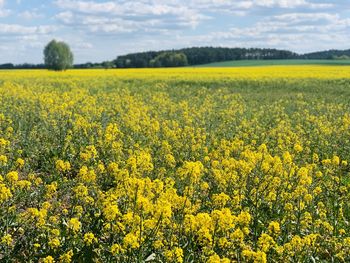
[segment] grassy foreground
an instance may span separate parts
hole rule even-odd
[[[350,67],[303,66],[228,69],[80,70],[57,73],[44,71],[0,71],[0,261],[5,262],[286,262],[350,262],[350,174],[350,78]]]
[[[350,65],[350,60],[327,60],[305,59],[284,59],[286,60],[280,59],[282,60],[242,60],[219,62],[201,65],[195,66],[198,67],[234,67],[257,66],[268,66],[279,65],[283,66],[292,65],[333,65],[337,66],[344,65]]]

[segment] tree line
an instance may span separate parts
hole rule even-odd
[[[152,51],[135,53],[119,56],[114,60],[110,61],[105,61],[101,63],[93,63],[89,62],[81,64],[77,64],[73,65],[73,61],[74,57],[69,45],[61,41],[52,40],[44,47],[44,63],[40,64],[30,64],[26,63],[17,65],[10,63],[0,64],[0,69],[38,69],[65,70],[69,68],[87,69],[88,68],[139,68],[176,67],[189,66],[234,60],[245,60],[302,59],[335,59],[344,60],[350,58],[350,50],[330,50],[303,54],[299,54],[286,50],[259,48],[234,48],[212,47],[193,47],[176,50]]]
[[[314,52],[302,55],[301,54],[301,58],[306,59],[347,59],[350,57],[350,49],[346,50],[337,50],[333,49],[331,50],[316,52]]]
[[[156,67],[175,67],[179,64],[182,66],[188,66],[233,60],[278,59],[288,59],[297,58],[299,55],[293,52],[285,50],[270,49],[252,48],[232,48],[210,47],[193,47],[191,48],[186,48],[178,50],[171,50],[154,52],[156,51],[135,53],[117,57],[115,64],[117,68],[133,68]],[[174,63],[169,63],[170,60]]]

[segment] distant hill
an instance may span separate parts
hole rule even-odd
[[[350,57],[350,49],[346,50],[331,50],[315,52],[300,55],[301,58],[308,59],[340,59],[344,58],[345,59],[349,59]]]
[[[284,65],[350,65],[350,59],[348,60],[323,59],[284,59],[286,60],[281,59],[275,60],[237,60],[220,62],[216,62],[207,64],[192,66],[193,67],[239,67],[260,66]]]

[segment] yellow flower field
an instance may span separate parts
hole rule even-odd
[[[0,71],[0,262],[179,262],[350,262],[350,255],[350,81],[350,67],[324,66],[275,66],[269,67],[197,69],[75,70],[64,72],[34,71]]]
[[[142,69],[131,69],[109,70],[94,69],[88,70],[71,70],[63,72],[54,72],[39,70],[22,70],[10,71],[4,70],[0,71],[0,76],[2,80],[13,80],[19,78],[33,79],[34,78],[50,78],[53,80],[64,78],[69,79],[79,80],[79,78],[92,78],[117,77],[120,79],[134,79],[149,80],[153,79],[162,80],[200,80],[204,81],[230,79],[248,79],[252,80],[288,78],[305,79],[311,78],[324,79],[340,79],[349,78],[350,74],[350,66],[345,66],[300,65],[296,66],[265,66],[226,68],[177,68],[169,69],[165,68],[151,69],[146,68]]]

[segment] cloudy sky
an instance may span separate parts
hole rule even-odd
[[[336,48],[341,49],[350,49],[350,0],[159,0],[0,0],[0,64],[8,62],[19,63],[38,63],[42,61],[42,50],[45,44],[53,38],[65,41],[71,45],[75,55],[75,62],[79,63],[88,61],[97,62],[113,59],[118,55],[139,51],[156,50],[194,46],[258,47],[269,47],[287,49],[298,52],[305,52]]]

